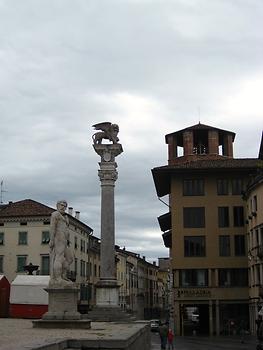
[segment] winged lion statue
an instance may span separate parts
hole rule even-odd
[[[107,139],[113,143],[114,144],[118,143],[119,139],[117,136],[119,131],[119,127],[117,124],[113,124],[110,122],[100,122],[102,123],[95,124],[92,126],[96,129],[94,130],[102,130],[93,134],[92,138],[94,144],[101,144],[103,139]]]

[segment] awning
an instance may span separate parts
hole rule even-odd
[[[168,248],[172,248],[172,230],[170,230],[162,234],[163,239],[165,247]]]
[[[157,218],[158,220],[161,231],[166,232],[164,231],[171,230],[171,212],[169,212],[167,213],[162,215]]]

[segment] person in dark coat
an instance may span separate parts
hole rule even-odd
[[[168,330],[168,325],[164,323],[159,327],[159,333],[161,341],[161,349],[164,350],[166,349],[167,340],[168,334],[169,328]]]

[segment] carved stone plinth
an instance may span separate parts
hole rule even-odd
[[[70,320],[77,320],[81,318],[80,314],[77,310],[77,305],[79,289],[77,288],[48,288],[44,289],[49,293],[49,301],[48,312],[43,315],[42,319],[57,319],[61,320],[65,319]]]
[[[90,320],[81,318],[81,314],[77,310],[77,305],[79,289],[75,287],[69,287],[67,288],[49,288],[45,289],[49,295],[49,301],[48,312],[44,314],[41,320],[33,321],[33,327],[44,328],[90,328]]]

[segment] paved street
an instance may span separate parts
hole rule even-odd
[[[256,350],[256,338],[247,336],[244,343],[241,343],[241,339],[238,337],[175,337],[174,350],[220,350],[224,349],[233,350],[237,349],[242,350]],[[160,350],[160,342],[158,333],[152,333],[151,335],[152,341],[152,345],[151,350]]]

